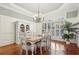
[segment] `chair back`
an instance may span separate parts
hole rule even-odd
[[[47,46],[50,47],[51,45],[51,36],[49,34],[47,37]]]
[[[27,48],[27,50],[33,50],[31,49],[32,45],[30,42],[26,42]]]
[[[25,50],[26,50],[26,41],[23,39],[21,39],[21,48]]]
[[[47,36],[44,36],[42,40],[41,41],[41,46],[47,46]]]

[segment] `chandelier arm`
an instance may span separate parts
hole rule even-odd
[[[39,5],[39,1],[38,4],[38,18],[39,16],[39,12],[40,14],[39,8],[40,10]]]

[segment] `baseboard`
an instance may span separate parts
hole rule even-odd
[[[8,43],[10,44],[5,44],[0,46],[0,48],[3,47],[8,46],[13,44],[17,44],[15,43]]]

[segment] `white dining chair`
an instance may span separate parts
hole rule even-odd
[[[36,42],[35,42],[34,46],[36,46],[34,48],[36,54],[37,52],[37,48],[41,49],[40,50],[40,54],[42,54],[41,51],[42,53],[41,46],[41,40]]]
[[[41,46],[44,47],[45,50],[49,52],[50,50],[51,52],[50,48],[51,50],[51,36],[49,35],[45,35],[47,36],[44,36],[43,40],[42,38]]]
[[[22,55],[23,50],[26,51],[26,55],[28,55],[28,51],[31,50],[32,50],[31,47],[31,43],[26,41],[30,38],[27,38],[26,34],[25,33],[21,33],[19,36],[20,43],[20,47],[21,53]]]
[[[26,50],[26,55],[29,55],[29,51],[31,51],[33,55],[32,49],[32,45],[29,41],[28,43],[27,40],[23,39],[21,39],[20,48],[21,46],[21,55],[24,49],[25,52]]]
[[[32,44],[30,42],[26,42],[27,49],[27,53],[29,56],[29,51],[31,51],[33,55],[32,48]]]
[[[47,51],[47,36],[44,36],[41,41],[41,46],[42,54],[44,54],[44,51]]]
[[[27,55],[27,51],[26,42],[25,40],[21,40],[20,47],[21,45],[21,55],[23,52],[23,50],[26,51],[26,55]]]
[[[49,34],[47,37],[47,49],[49,53],[50,55],[51,53],[51,36]]]

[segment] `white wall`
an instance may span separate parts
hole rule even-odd
[[[31,29],[33,32],[35,28],[34,27],[33,22],[29,21],[27,21],[19,19],[13,18],[8,16],[0,15],[0,46],[9,45],[7,44],[15,43],[15,22],[18,21],[23,21],[29,24],[30,24]]]
[[[42,23],[36,23],[36,33],[37,35],[41,35],[42,33]]]
[[[9,17],[0,15],[0,46],[2,46],[12,43],[16,42],[15,41],[15,23],[14,22],[18,19],[16,19]]]

